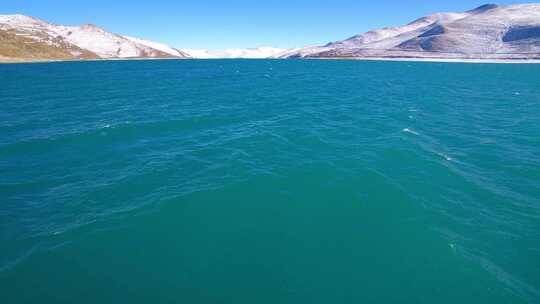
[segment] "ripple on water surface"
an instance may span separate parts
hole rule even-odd
[[[540,299],[540,129],[540,67],[533,65],[506,65],[387,62],[242,60],[90,62],[0,66],[0,171],[0,242],[0,292],[14,302],[34,302],[42,298],[56,302],[72,302],[85,294],[88,302],[118,301],[147,302],[159,293],[163,302],[217,303],[234,299],[236,303],[363,302],[393,303],[408,299],[416,303],[537,303]],[[117,288],[134,292],[119,299]],[[21,292],[30,285],[43,286],[29,292]],[[66,291],[62,286],[76,285]]]

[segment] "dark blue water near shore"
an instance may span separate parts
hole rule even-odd
[[[3,303],[502,303],[540,303],[540,65],[464,64],[395,62],[240,60],[86,62],[0,65],[0,292]]]

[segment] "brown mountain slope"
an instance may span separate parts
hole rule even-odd
[[[82,49],[74,45],[67,43],[60,39],[58,39],[52,43],[48,43],[47,40],[39,41],[20,34],[13,30],[0,29],[0,60],[5,61],[15,61],[30,60],[34,61],[47,60],[66,60],[89,59],[97,59],[99,57],[93,53]]]

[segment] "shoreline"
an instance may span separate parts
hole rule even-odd
[[[406,62],[429,62],[452,63],[477,63],[506,64],[540,64],[540,59],[492,59],[486,58],[487,59],[452,58],[436,58],[414,57],[315,57],[311,58],[305,58],[308,59],[333,60],[346,60],[369,61],[383,61]]]
[[[480,64],[484,63],[497,64],[540,64],[540,59],[488,59],[444,58],[407,57],[318,57],[296,58],[113,58],[91,59],[29,59],[13,58],[0,56],[0,64],[26,64],[45,63],[68,62],[88,62],[111,61],[143,61],[166,60],[252,60],[335,60],[360,61],[380,61],[403,62],[417,62],[462,63],[473,63]]]
[[[0,64],[25,64],[48,63],[71,62],[89,62],[112,61],[142,61],[165,60],[191,60],[195,58],[179,58],[181,57],[175,58],[107,58],[85,59],[25,59],[4,57],[0,56]]]

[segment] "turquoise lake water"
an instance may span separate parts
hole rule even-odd
[[[467,64],[299,60],[182,60],[176,61],[122,61],[0,65],[0,294],[2,303],[491,303],[540,303],[540,65]]]

